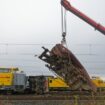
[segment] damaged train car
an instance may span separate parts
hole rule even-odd
[[[71,90],[83,90],[96,91],[96,87],[93,84],[86,70],[79,61],[70,50],[69,50],[61,44],[56,44],[51,50],[50,52],[47,48],[41,47],[45,50],[44,51],[39,57],[39,58],[47,63],[47,65],[46,66],[51,70],[64,79],[66,83],[70,86]]]

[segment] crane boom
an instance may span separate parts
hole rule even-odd
[[[61,0],[61,5],[67,10],[71,12],[77,16],[81,19],[85,21],[87,23],[95,28],[95,30],[97,30],[104,34],[105,36],[105,27],[100,24],[96,22],[92,19],[87,16],[83,13],[81,12],[77,9],[72,6],[71,5],[67,0]]]

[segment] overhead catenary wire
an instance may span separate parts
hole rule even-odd
[[[42,44],[32,44],[26,43],[28,44],[14,43],[15,44],[11,43],[13,44],[7,43],[9,44],[1,43],[0,44],[0,56],[3,55],[39,55],[38,51],[37,53],[36,50],[31,48],[31,44],[33,46],[35,46],[33,45],[38,46]],[[81,49],[81,47],[86,47],[84,46],[86,46],[88,50],[86,51],[88,52],[84,52],[84,50],[81,50],[83,52],[77,52],[79,53],[74,52],[74,54],[80,56],[90,56],[88,55],[93,56],[104,56],[105,54],[102,54],[94,52],[95,51],[97,50],[94,50],[94,46],[95,47],[99,48],[97,47],[99,46],[103,47],[104,50],[104,45],[98,44],[76,44],[72,46],[74,49],[75,52],[75,47],[77,50],[77,47],[80,47],[79,49]],[[27,48],[25,47],[24,49],[29,49],[27,50],[23,50],[25,51],[21,50],[15,51],[17,48],[19,44],[19,47],[24,46],[22,47],[27,46]],[[49,46],[50,46],[50,44],[45,44]],[[66,48],[69,48],[67,46],[66,44]],[[52,47],[54,45],[52,44],[51,44]],[[10,47],[13,46],[15,47]],[[40,47],[39,48],[40,50]],[[28,52],[25,52],[26,51]]]
[[[17,46],[15,45],[19,46],[17,45],[22,46],[22,45],[25,46],[23,45],[27,46],[27,45],[31,46],[44,45],[55,45],[52,43],[53,44],[45,43],[31,43],[33,44],[25,43],[0,43],[0,45],[11,46]]]

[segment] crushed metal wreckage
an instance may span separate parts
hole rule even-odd
[[[66,83],[70,86],[71,90],[87,90],[96,91],[96,88],[93,83],[92,83],[90,78],[87,72],[80,62],[79,61],[70,50],[69,50],[61,44],[56,44],[51,50],[50,52],[47,48],[42,47],[44,50],[44,52],[38,57],[42,60],[48,63],[47,66],[47,67],[53,71],[58,75],[64,79]]]

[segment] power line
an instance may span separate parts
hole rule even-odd
[[[32,59],[34,60],[30,59],[23,59],[19,58],[21,59],[11,58],[0,58],[0,61],[18,61],[31,62],[38,62],[38,60]]]
[[[34,45],[32,46],[37,45],[55,45],[55,43],[0,43],[0,45]],[[75,44],[72,46],[105,46],[104,44],[98,44],[86,43],[88,44],[82,43],[84,44]]]
[[[88,44],[84,43],[82,44],[74,44],[77,46],[101,46],[105,47],[105,44],[98,44],[86,43]]]
[[[14,45],[12,46],[16,45],[20,45],[18,46],[23,45],[28,45],[32,46],[41,45],[56,45],[54,44],[42,43],[39,44],[35,43],[37,44],[32,43],[34,44],[22,43],[24,44],[20,43],[0,43],[0,45],[4,45],[6,46],[10,45],[8,46],[12,45],[10,46]]]
[[[3,53],[0,53],[0,55],[33,55],[34,56],[36,54],[32,53],[12,53],[7,52]]]

